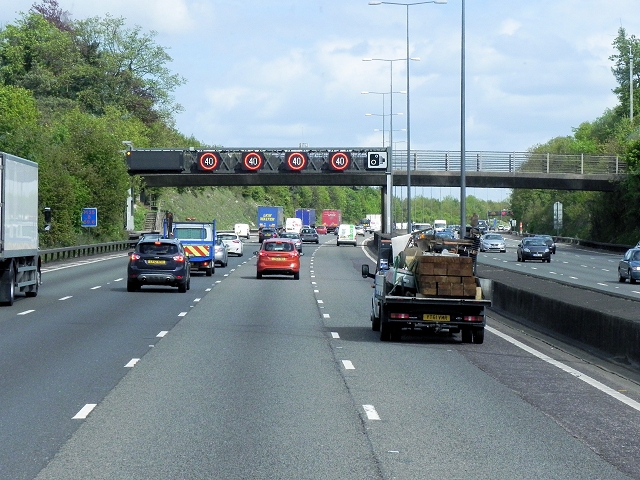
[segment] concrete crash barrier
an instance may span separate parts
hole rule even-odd
[[[637,313],[640,309],[640,302],[583,288],[579,288],[551,280],[543,279],[482,265],[479,269],[478,276],[482,277],[483,289],[491,297],[492,305],[491,309],[504,316],[585,350],[596,355],[626,366],[640,366],[640,317]]]

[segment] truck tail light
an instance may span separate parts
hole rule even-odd
[[[395,319],[409,319],[410,317],[410,315],[406,313],[390,313],[390,318]]]
[[[481,322],[485,319],[484,318],[483,316],[464,316],[463,319],[463,321],[468,322]]]

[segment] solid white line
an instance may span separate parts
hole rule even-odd
[[[30,309],[32,310],[27,310],[19,313],[16,315],[26,315],[35,311],[36,310]]]
[[[134,367],[137,362],[139,362],[140,358],[132,358],[125,366],[125,368],[130,368]]]
[[[101,286],[94,286],[96,287],[92,287],[91,290],[95,290],[101,288]]]
[[[67,296],[60,298],[59,301],[62,301],[72,298],[72,296]]]
[[[346,370],[355,370],[355,368],[353,364],[350,360],[342,360],[343,365]]]
[[[380,420],[380,418],[376,410],[373,405],[363,405],[363,408],[369,420]]]
[[[640,412],[640,403],[607,386],[596,380],[542,353],[495,329],[487,326],[486,329],[516,346],[522,349],[548,363],[568,373],[614,398]]]
[[[182,317],[186,316],[188,312],[182,312],[177,316]]]
[[[160,331],[157,335],[158,338],[163,338],[161,337],[167,336],[165,335],[169,332],[167,331]]]
[[[338,333],[339,332],[331,332],[331,335],[333,339],[339,339],[340,337]]]
[[[71,419],[85,419],[97,405],[98,404],[87,404]]]

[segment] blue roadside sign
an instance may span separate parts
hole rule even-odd
[[[83,208],[81,218],[81,227],[97,227],[97,208]]]

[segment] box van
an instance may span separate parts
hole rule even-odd
[[[356,233],[355,224],[340,224],[338,228],[337,246],[344,244],[351,244],[357,247]]]
[[[234,233],[240,237],[245,237],[243,238],[249,239],[250,237],[250,228],[248,224],[244,224],[238,223],[234,225]]]
[[[286,218],[285,223],[285,231],[288,232],[300,234],[300,233],[302,229],[302,221],[301,219],[296,217],[291,217],[293,218]]]

